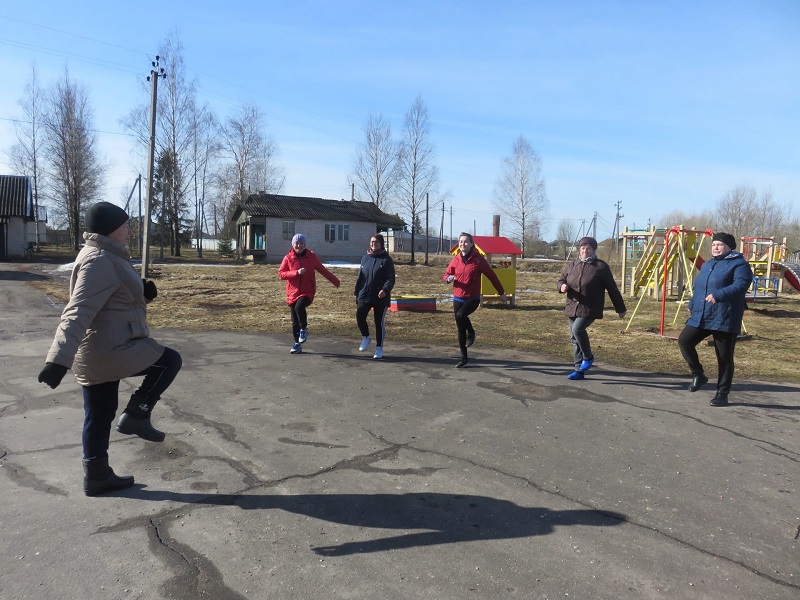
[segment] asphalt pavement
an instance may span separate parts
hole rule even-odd
[[[136,476],[134,488],[92,498],[83,495],[80,439],[83,416],[80,390],[70,373],[55,391],[36,380],[63,308],[26,283],[43,275],[18,264],[0,264],[0,549],[0,599],[342,599],[659,598],[792,599],[800,598],[800,434],[800,387],[775,383],[735,380],[729,408],[709,407],[713,387],[689,394],[689,377],[637,372],[604,364],[600,355],[585,381],[568,381],[569,361],[481,346],[479,335],[468,369],[454,369],[458,348],[393,343],[391,314],[383,362],[359,351],[355,322],[351,340],[315,336],[313,310],[303,354],[289,355],[290,336],[154,330],[152,336],[182,353],[184,368],[153,414],[154,425],[168,433],[163,444],[111,432],[110,462],[117,472]],[[121,384],[122,405],[138,380],[126,380]]]

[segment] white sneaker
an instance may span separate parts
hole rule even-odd
[[[358,349],[359,351],[363,352],[367,350],[371,342],[371,337],[369,336],[362,336],[362,341]]]
[[[378,346],[379,347],[376,347],[373,359],[382,359],[383,357],[383,351],[382,347]]]

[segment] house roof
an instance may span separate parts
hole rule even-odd
[[[472,236],[475,245],[482,254],[518,255],[524,254],[516,245],[507,238],[503,237],[487,236],[476,236]],[[451,253],[458,249],[457,243],[451,249]]]
[[[34,219],[32,201],[32,190],[30,177],[25,176],[5,175],[0,175],[0,217],[21,217],[29,219]]]
[[[374,222],[381,228],[402,229],[406,224],[400,217],[383,212],[374,204],[370,202],[338,200],[259,193],[249,195],[244,202],[238,205],[233,216],[234,222],[244,213],[253,216],[288,219],[363,222]]]

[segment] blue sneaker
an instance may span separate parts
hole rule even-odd
[[[592,359],[583,360],[580,365],[578,369],[578,371],[584,372],[589,370],[592,366],[594,361],[594,358],[590,358]]]
[[[308,335],[308,333],[306,329],[302,329],[299,331],[298,340],[300,344],[302,344],[306,342]]]
[[[302,348],[301,343],[298,342],[294,343],[290,350],[290,353],[293,354],[302,353]]]
[[[582,380],[586,377],[582,371],[577,371],[577,370],[567,375],[567,378],[571,380]]]

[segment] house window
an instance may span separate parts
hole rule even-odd
[[[251,224],[250,229],[251,236],[250,243],[250,250],[264,250],[266,241],[265,226],[260,224]]]
[[[295,221],[282,221],[282,239],[286,240],[290,240],[294,237],[295,233]]]
[[[325,240],[330,242],[337,241],[349,241],[349,224],[325,224]]]

